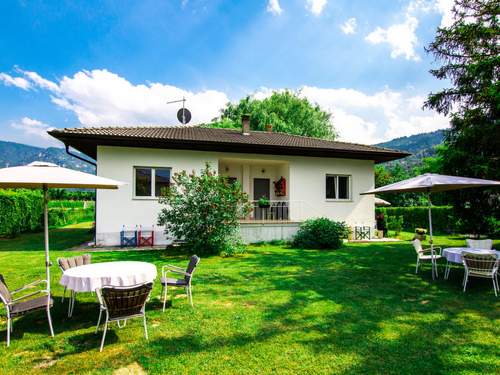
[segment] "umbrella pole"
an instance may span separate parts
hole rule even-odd
[[[44,212],[44,239],[45,255],[46,277],[47,289],[50,300],[50,271],[49,248],[49,235],[48,212],[48,187],[44,183],[43,188]]]
[[[428,212],[429,226],[430,242],[429,240],[432,249],[433,246],[433,238],[432,219],[432,212],[431,214],[432,203],[430,197],[430,193],[429,190],[427,194],[428,200]]]

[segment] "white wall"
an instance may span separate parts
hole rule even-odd
[[[161,208],[156,199],[133,199],[133,166],[156,167],[171,167],[173,173],[183,170],[199,172],[208,161],[214,169],[218,169],[220,159],[230,159],[236,163],[252,160],[253,165],[260,160],[266,165],[264,175],[273,181],[281,175],[285,175],[287,182],[287,192],[290,203],[290,220],[300,221],[313,217],[324,216],[337,220],[345,221],[351,225],[374,225],[374,196],[360,196],[359,193],[374,188],[374,167],[372,161],[292,156],[225,153],[182,150],[172,150],[99,146],[97,152],[97,175],[122,181],[129,184],[117,190],[98,190],[96,207],[97,213],[97,244],[102,245],[119,245],[119,233],[123,224],[128,227],[156,225],[157,217]],[[341,201],[327,201],[325,197],[325,174],[346,174],[352,176],[352,200],[347,202]],[[262,174],[261,168],[248,166],[247,174],[250,181]],[[157,243],[166,243],[162,228],[157,228]],[[241,169],[235,177],[241,178],[245,183],[245,171]],[[269,169],[271,162],[279,162],[279,166]]]
[[[210,162],[213,168],[217,169],[217,161],[216,154],[197,151],[184,151],[138,148],[127,148],[104,146],[99,146],[97,152],[97,175],[122,181],[128,184],[116,190],[98,190],[96,204],[97,215],[96,226],[97,235],[96,240],[98,245],[111,246],[120,244],[119,233],[123,225],[132,228],[138,225],[148,226],[155,225],[157,243],[166,243],[162,228],[156,226],[157,219],[161,206],[156,199],[134,199],[133,194],[134,183],[133,178],[135,166],[154,167],[172,167],[171,174],[184,170],[190,172],[194,170],[198,173],[204,168],[206,162]]]

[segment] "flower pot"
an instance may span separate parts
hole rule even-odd
[[[419,239],[420,241],[424,241],[426,238],[426,234],[421,234],[415,233],[414,238],[415,239]]]

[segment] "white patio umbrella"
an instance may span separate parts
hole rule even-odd
[[[391,203],[387,201],[377,197],[375,197],[375,205],[378,206],[391,206]]]
[[[0,169],[0,188],[22,188],[43,189],[44,199],[44,228],[45,250],[45,260],[47,284],[47,288],[50,297],[50,274],[48,216],[48,188],[83,188],[106,189],[116,189],[125,183],[102,177],[57,166],[56,164],[44,162],[34,162],[28,165]]]
[[[441,192],[460,189],[477,187],[500,186],[500,182],[498,181],[480,179],[455,176],[442,175],[436,174],[429,173],[391,184],[362,193],[361,195],[384,193],[424,192],[428,195],[428,209],[430,242],[432,247],[432,240],[433,236],[432,227],[432,218],[431,209],[432,205],[430,197],[430,194],[434,192]]]

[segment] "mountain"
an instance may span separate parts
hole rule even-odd
[[[0,141],[0,167],[10,167],[24,165],[28,164],[34,161],[44,161],[53,163],[60,166],[89,173],[95,173],[95,167],[67,154],[65,149],[53,147],[45,148],[36,147],[12,142]],[[75,151],[74,154],[82,155]]]
[[[444,139],[444,130],[438,130],[433,132],[417,134],[415,135],[397,138],[389,141],[374,145],[408,152],[412,153],[412,155],[406,158],[399,160],[386,163],[386,167],[397,164],[401,164],[407,168],[411,168],[421,163],[422,158],[434,156],[436,147],[442,143]]]

